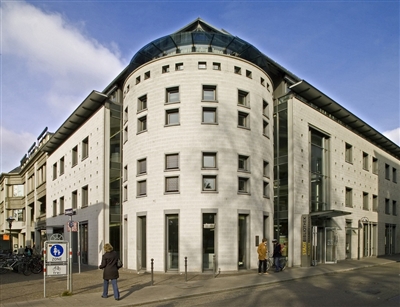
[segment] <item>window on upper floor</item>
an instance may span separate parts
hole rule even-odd
[[[53,166],[53,180],[57,179],[57,163],[54,163]]]
[[[353,153],[353,149],[352,145],[348,144],[347,142],[345,145],[345,161],[349,163],[352,163],[353,161],[353,157],[352,159]]]
[[[235,66],[234,67],[234,73],[237,74],[241,74],[241,67]]]
[[[176,63],[175,66],[175,70],[178,71],[182,71],[183,69],[183,63]]]
[[[136,79],[136,84],[139,84],[141,80],[141,78],[139,75]]]
[[[369,155],[367,153],[363,152],[362,157],[363,165],[363,169],[365,170],[369,170]]]
[[[238,111],[238,127],[245,128],[249,129],[250,127],[250,118],[248,113]]]
[[[142,197],[147,195],[147,181],[145,180],[141,180],[137,182],[137,195],[138,197]]]
[[[64,197],[60,197],[59,202],[59,214],[62,215],[64,214]]]
[[[395,217],[397,214],[397,201],[393,200],[392,203],[392,213]]]
[[[207,67],[207,63],[203,61],[199,62],[198,63],[198,69],[206,69]]]
[[[76,190],[72,192],[71,197],[71,203],[72,209],[77,209],[78,201],[77,195],[77,191]]]
[[[249,172],[250,170],[250,161],[249,156],[242,155],[238,155],[238,171]]]
[[[203,175],[203,186],[202,190],[205,191],[217,191],[217,176],[215,175]]]
[[[203,85],[202,98],[203,101],[215,101],[217,100],[216,95],[216,86],[212,85]]]
[[[213,70],[221,70],[221,64],[217,62],[213,62]]]
[[[123,201],[127,201],[128,199],[128,185],[124,185],[123,190]]]
[[[365,192],[363,192],[363,210],[367,210],[368,212],[369,208],[369,194]]]
[[[265,87],[265,79],[261,77],[260,78],[260,84]]]
[[[250,104],[250,96],[248,92],[240,90],[238,90],[238,105],[243,106],[244,106],[248,107]]]
[[[173,176],[169,177],[166,177],[165,180],[165,192],[168,193],[174,193],[179,192],[179,176]]]
[[[124,182],[128,180],[128,165],[125,165],[123,171],[123,180]]]
[[[142,158],[137,161],[137,175],[143,175],[147,173],[147,158]]]
[[[166,126],[179,125],[180,121],[179,116],[179,109],[168,109],[170,110],[166,110],[165,120],[165,124]]]
[[[171,87],[166,89],[166,103],[175,103],[180,102],[179,87]]]
[[[238,177],[238,193],[243,194],[249,194],[250,192],[250,179],[245,177]]]
[[[60,176],[64,174],[65,168],[65,164],[64,157],[61,157],[59,162],[60,166],[59,172]]]
[[[378,210],[378,196],[376,195],[372,195],[372,210],[375,212],[379,211]]]
[[[267,178],[270,178],[270,163],[267,161],[263,161],[263,176]]]
[[[89,198],[88,191],[88,187],[87,185],[83,187],[82,188],[82,193],[81,198],[82,202],[81,204],[81,208],[87,207],[88,205]]]
[[[147,116],[143,116],[139,118],[138,119],[138,127],[137,129],[138,133],[143,132],[147,130]]]
[[[269,137],[270,133],[269,132],[269,123],[267,121],[263,120],[263,135],[267,137]]]
[[[246,70],[246,77],[250,78],[251,80],[252,76],[252,72],[248,70]]]
[[[170,154],[166,154],[165,157],[165,169],[166,171],[171,170],[179,170],[179,154],[177,153],[172,153]]]
[[[385,179],[390,180],[390,166],[387,164],[385,164]]]
[[[169,65],[166,65],[162,67],[162,73],[166,73],[170,72],[170,68]]]
[[[217,122],[217,108],[213,107],[203,107],[202,110],[202,123],[205,124],[216,124]]]
[[[139,97],[137,103],[137,111],[139,112],[147,109],[147,95],[142,95],[144,96]]]
[[[270,198],[270,187],[269,182],[263,181],[263,196],[267,198]]]
[[[73,166],[77,165],[78,161],[78,146],[75,146],[72,150],[72,166]]]
[[[148,72],[145,72],[144,76],[144,80],[146,80],[150,78],[150,71],[146,71]]]
[[[82,142],[82,160],[86,159],[89,155],[89,137],[86,137]]]
[[[378,174],[378,159],[374,157],[372,159],[372,171],[374,174]]]
[[[53,216],[54,218],[57,214],[57,200],[53,200],[53,206],[52,204],[53,209],[52,207],[53,211]]]
[[[267,101],[263,100],[263,115],[269,118],[269,103]]]
[[[124,129],[123,134],[123,141],[124,143],[128,141],[129,135],[128,130],[129,132],[129,129],[127,125]]]
[[[216,169],[217,167],[217,153],[215,152],[203,152],[202,155],[202,168],[205,169]]]
[[[397,169],[393,167],[392,172],[392,181],[395,183],[397,183]]]
[[[385,198],[385,214],[390,214],[390,200],[387,198]]]
[[[124,115],[123,120],[124,118],[124,125],[128,120],[128,108],[127,106],[124,110]]]
[[[352,194],[353,192],[351,188],[346,187],[345,192],[345,206],[348,207],[353,207],[353,202],[352,204],[353,199]]]

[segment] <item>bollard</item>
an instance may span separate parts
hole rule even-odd
[[[154,260],[155,259],[151,258],[151,286],[153,286],[154,285],[153,280],[153,268]]]
[[[216,274],[216,267],[215,258],[215,254],[213,254],[213,267],[214,277]]]
[[[185,280],[187,283],[187,257],[185,257]]]

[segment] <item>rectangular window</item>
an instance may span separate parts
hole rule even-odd
[[[238,90],[238,105],[244,106],[248,107],[250,103],[249,99],[249,95],[250,96],[248,92],[240,90]]]
[[[147,95],[142,95],[144,96],[139,97],[137,103],[137,111],[139,112],[147,109]]]
[[[128,165],[125,165],[123,171],[123,180],[124,182],[128,180]]]
[[[205,62],[198,62],[198,69],[206,69],[207,67],[207,63]]]
[[[372,171],[374,174],[378,174],[378,159],[374,157],[372,159]]]
[[[385,179],[390,180],[390,166],[387,164],[385,164]]]
[[[75,191],[77,190],[73,191],[71,197],[71,201],[72,209],[77,209],[77,201],[78,203],[77,195],[77,191]]]
[[[263,161],[263,176],[267,178],[270,178],[270,163],[267,161]]]
[[[249,158],[248,156],[240,155],[238,157],[238,171],[243,171],[248,172],[250,169],[250,165]]]
[[[139,75],[136,79],[136,84],[139,84],[141,80],[141,78]]]
[[[263,181],[263,196],[267,198],[270,198],[270,189],[269,182]]]
[[[89,197],[88,196],[88,186],[84,186],[83,188],[82,186],[82,193],[81,197],[82,199],[81,208],[87,207],[88,205],[88,201]]]
[[[162,73],[166,73],[170,72],[170,68],[169,65],[166,65],[162,67]]]
[[[369,170],[369,155],[367,153],[363,152],[363,157],[362,155],[363,163],[363,169],[365,170]]]
[[[59,200],[59,213],[60,215],[64,214],[64,197],[61,197]]]
[[[124,143],[128,141],[128,135],[129,137],[128,130],[129,130],[127,125],[124,129],[123,134],[123,139]]]
[[[250,78],[251,80],[252,76],[252,72],[248,70],[246,70],[246,77]]]
[[[203,191],[215,191],[217,190],[216,177],[215,175],[203,175]]]
[[[57,215],[57,200],[53,200],[53,217]]]
[[[57,177],[57,163],[54,163],[53,166],[53,179],[54,181]]]
[[[349,163],[352,163],[352,149],[353,151],[352,145],[351,145],[347,143],[345,145],[345,161]]]
[[[146,131],[147,129],[147,116],[143,116],[138,119],[138,133],[141,132]]]
[[[72,150],[72,166],[75,166],[78,162],[78,146],[75,146]]]
[[[250,189],[249,188],[249,178],[239,177],[238,180],[238,192],[240,193],[249,194]]]
[[[213,168],[211,169],[216,169],[217,167],[217,153],[213,152],[203,152],[202,167],[202,168],[206,169]]]
[[[64,174],[65,168],[64,158],[63,156],[60,160],[60,168],[59,173],[60,171],[60,176]]]
[[[148,72],[145,72],[144,76],[144,80],[146,80],[150,78],[150,71],[146,71]]]
[[[203,91],[202,100],[205,101],[216,101],[216,86],[208,85],[203,85]]]
[[[345,194],[345,206],[348,207],[353,207],[352,202],[352,189],[346,187]]]
[[[128,120],[128,108],[127,106],[124,110],[124,125]]]
[[[89,153],[89,145],[88,147],[89,140],[87,136],[82,142],[82,160],[86,159],[88,157]]]
[[[166,112],[165,125],[169,126],[170,125],[179,125],[179,109],[169,109],[171,110],[166,110]]]
[[[175,103],[180,101],[179,88],[180,87],[174,87],[170,88],[167,88],[166,91],[166,103]]]
[[[386,198],[385,199],[385,214],[390,214],[390,200]]]
[[[374,212],[377,212],[378,210],[378,196],[376,195],[372,195],[372,204],[373,208],[372,208]]]
[[[182,71],[183,69],[183,63],[176,63],[175,66],[175,70],[178,71]]]
[[[264,80],[261,76],[260,78],[260,84],[265,87],[265,78]]]
[[[146,196],[147,194],[147,185],[146,180],[140,180],[142,181],[138,181],[137,186],[137,196]]]
[[[269,126],[268,122],[264,120],[263,123],[263,134],[264,136],[269,137]]]
[[[221,70],[221,64],[216,62],[214,62],[213,65],[213,70]]]
[[[137,162],[137,173],[138,175],[142,175],[147,173],[147,159],[145,158],[141,159],[140,158]]]
[[[177,153],[173,153],[175,154],[166,154],[165,157],[165,170],[178,170],[179,168],[179,154]]]
[[[165,192],[168,193],[179,192],[179,176],[174,176],[172,177],[166,177],[165,180]]]
[[[369,194],[365,192],[363,192],[363,210],[367,210],[368,212],[369,208]]]
[[[392,172],[392,181],[395,183],[397,183],[397,169],[393,167]]]
[[[392,203],[392,214],[395,216],[397,216],[397,201],[393,200]]]
[[[239,111],[238,114],[238,126],[242,128],[250,128],[250,125],[249,114],[242,112]]]
[[[217,110],[216,108],[204,107],[202,109],[202,123],[205,124],[216,124],[217,122]]]
[[[234,68],[234,72],[235,74],[239,74],[240,76],[241,72],[241,67],[235,66]]]
[[[270,114],[269,113],[269,103],[267,101],[263,100],[263,115],[269,118]]]
[[[125,185],[123,188],[123,201],[127,201],[128,199],[128,185]]]

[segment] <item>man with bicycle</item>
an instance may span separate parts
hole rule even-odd
[[[282,256],[282,248],[281,246],[276,239],[273,239],[272,241],[274,245],[273,254],[274,261],[275,267],[275,272],[283,271],[283,267],[281,265],[280,260]]]

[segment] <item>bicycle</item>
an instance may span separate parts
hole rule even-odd
[[[24,261],[22,257],[14,256],[11,257],[6,259],[0,263],[0,274],[3,274],[9,271],[15,271],[19,273],[23,273],[26,276],[30,275],[30,271],[28,267],[28,262]]]
[[[275,268],[274,258],[273,257],[271,253],[269,253],[266,262],[267,270],[268,272],[270,268]],[[280,266],[282,269],[282,271],[286,269],[287,267],[287,257],[281,256],[279,260],[280,264]]]

